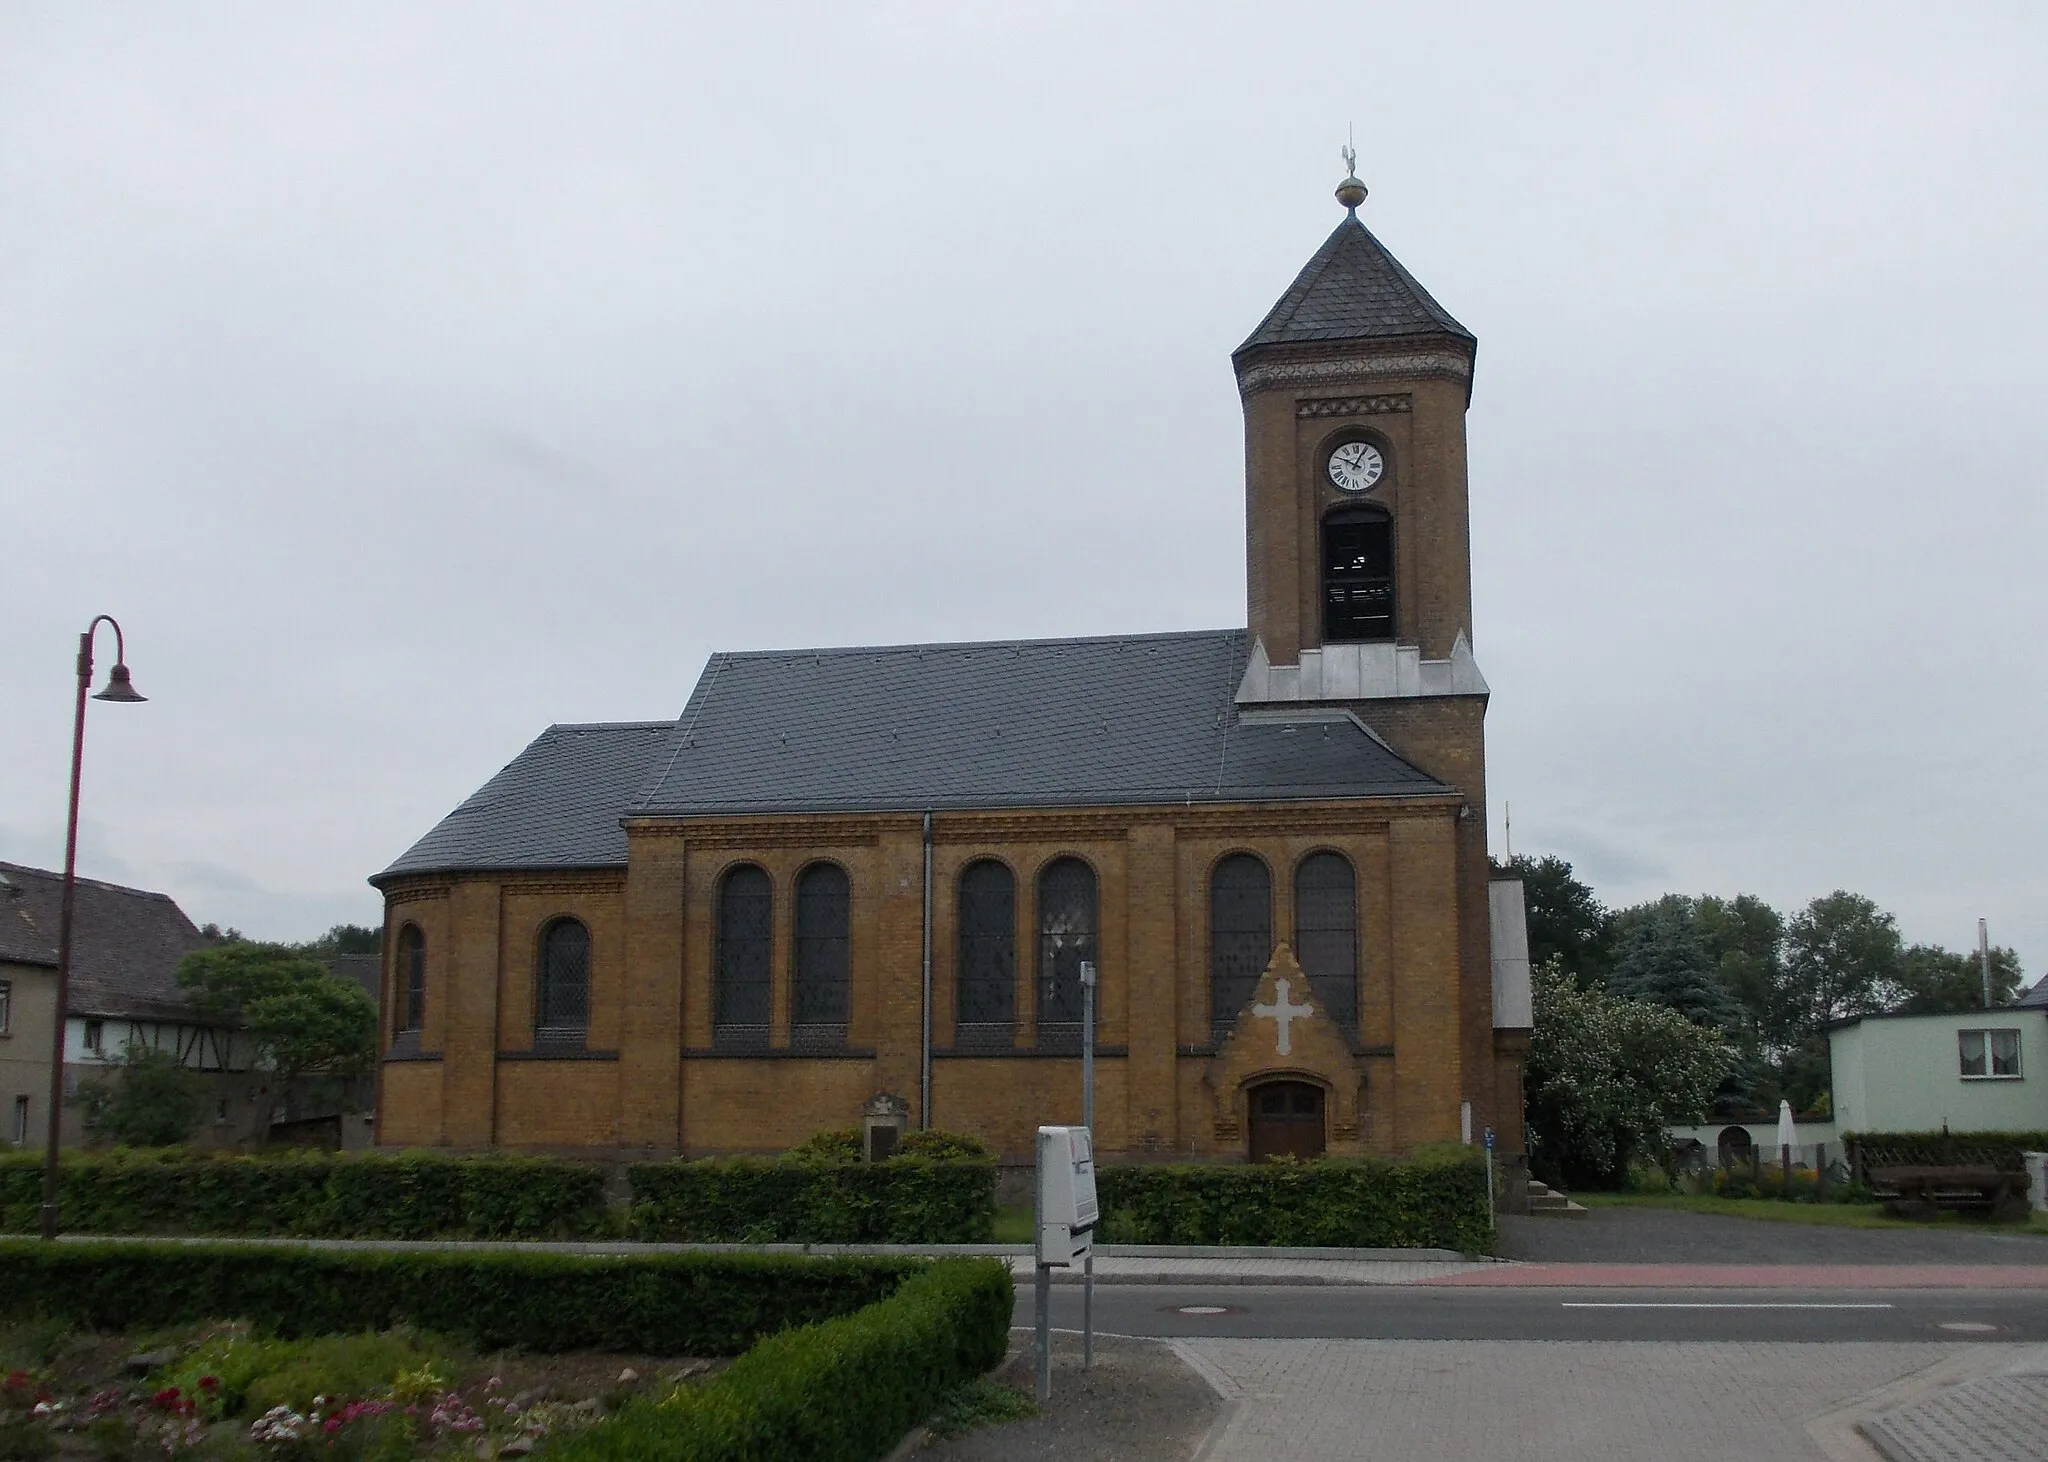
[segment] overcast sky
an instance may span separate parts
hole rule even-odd
[[[1980,915],[2036,976],[2048,968],[2043,445],[2048,9],[2038,5],[1323,5],[78,5],[15,2],[0,24],[0,859],[60,865],[74,637],[96,611],[120,616],[144,706],[92,708],[80,871],[172,892],[192,916],[286,939],[381,915],[365,882],[551,722],[673,717],[712,649],[1211,628],[1244,623],[1241,418],[1227,358],[1334,225],[1345,126],[1356,125],[1368,225],[1481,341],[1470,423],[1476,651],[1495,692],[1488,720],[1494,847],[1567,856],[1610,904],[1676,891],[1757,892],[1785,909],[1842,886],[1895,910],[1909,939],[1968,946]]]

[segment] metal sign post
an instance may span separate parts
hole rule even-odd
[[[1083,989],[1083,1046],[1082,1069],[1083,1091],[1083,1126],[1089,1131],[1092,1150],[1094,1115],[1095,996],[1098,970],[1092,961],[1083,961],[1080,966],[1080,976]],[[1092,1246],[1084,1262],[1083,1295],[1084,1369],[1092,1369],[1093,1353],[1092,1305],[1093,1301],[1093,1251]]]
[[[1494,1129],[1489,1126],[1484,1129],[1484,1145],[1486,1166],[1489,1227],[1493,1227],[1495,1223],[1495,1199],[1494,1154],[1496,1141]]]
[[[1041,1127],[1036,1136],[1036,1167],[1034,1187],[1034,1243],[1036,1359],[1036,1398],[1041,1405],[1050,1399],[1050,1271],[1045,1259],[1043,1237],[1046,1220],[1045,1175],[1049,1133]]]

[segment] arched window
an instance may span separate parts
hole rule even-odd
[[[958,887],[958,937],[955,1047],[978,1048],[1008,1048],[1013,1042],[1016,957],[1015,880],[1008,866],[993,860],[979,860],[963,870]]]
[[[1210,978],[1212,1039],[1221,1039],[1253,996],[1272,953],[1271,879],[1266,865],[1257,857],[1239,852],[1220,860],[1212,875],[1210,914]]]
[[[580,1043],[587,1036],[589,1003],[590,939],[586,926],[574,918],[560,918],[549,924],[542,934],[536,1006],[536,1024],[538,1040]]]
[[[847,874],[835,864],[819,863],[803,869],[796,882],[796,940],[791,1039],[793,1046],[812,1047],[844,1045],[848,1018],[850,962],[850,887]]]
[[[1345,1033],[1355,1033],[1357,1017],[1357,924],[1355,878],[1351,863],[1339,854],[1325,851],[1310,855],[1298,865],[1295,875],[1295,948],[1297,957],[1320,1002]]]
[[[771,999],[772,892],[768,874],[758,866],[744,865],[731,870],[721,882],[717,914],[716,986],[714,996],[714,1042],[721,1044],[765,1046],[769,1032]]]
[[[1080,964],[1097,961],[1097,891],[1094,871],[1078,858],[1062,857],[1047,865],[1038,881],[1039,944],[1037,959],[1037,1012],[1038,1044],[1042,1047],[1079,1047],[1083,1004]]]
[[[425,1010],[426,988],[426,952],[423,934],[416,925],[408,923],[401,928],[397,944],[397,981],[399,990],[397,1031],[418,1033],[422,1028]]]
[[[1389,513],[1375,505],[1341,507],[1325,516],[1322,527],[1324,642],[1389,640],[1395,638],[1395,609],[1392,525]]]

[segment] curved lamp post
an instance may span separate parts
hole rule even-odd
[[[60,1131],[74,914],[76,846],[86,705],[92,677],[94,636],[101,622],[111,625],[116,636],[116,660],[105,687],[91,699],[121,703],[137,703],[147,700],[132,687],[121,628],[110,615],[97,615],[80,638],[77,662],[77,685],[63,882],[62,886],[56,996],[41,1225],[43,1238],[50,1241],[57,1236]]]

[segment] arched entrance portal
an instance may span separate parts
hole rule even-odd
[[[1325,1095],[1321,1087],[1302,1081],[1279,1081],[1258,1086],[1248,1093],[1250,1158],[1256,1162],[1284,1154],[1305,1159],[1323,1156],[1325,1149]]]

